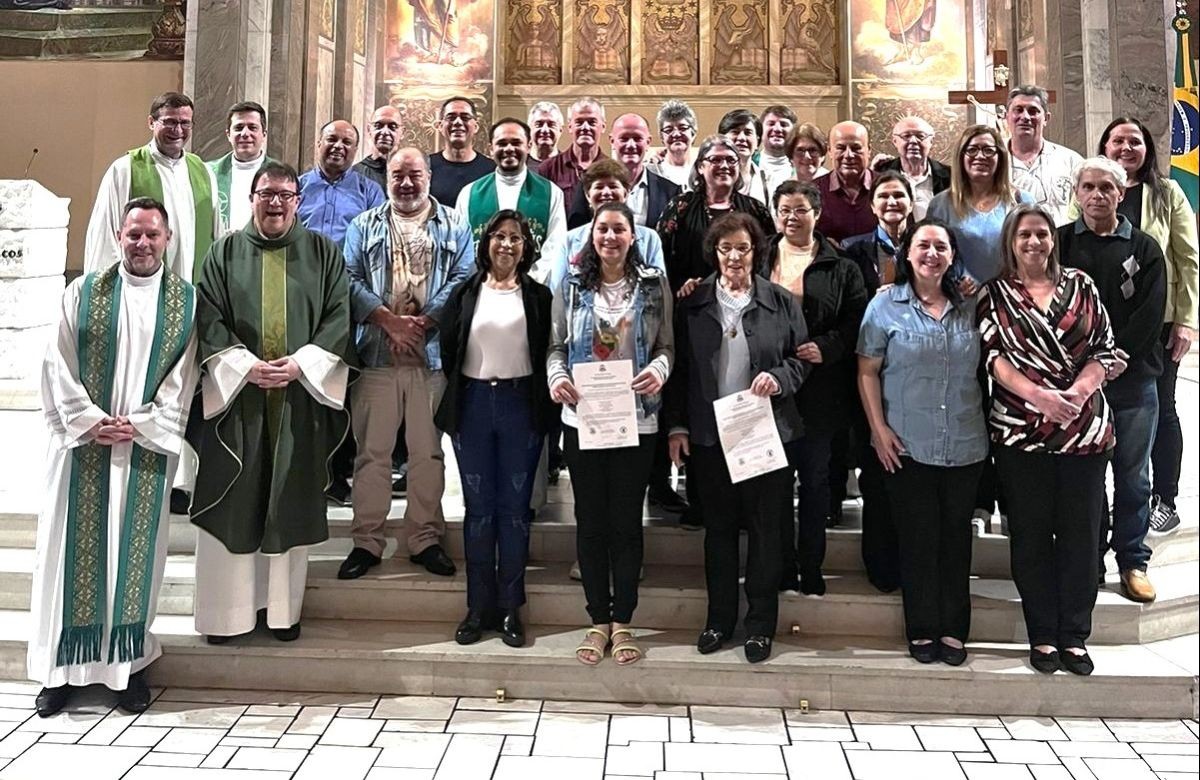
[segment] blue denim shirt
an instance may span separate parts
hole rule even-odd
[[[341,246],[349,223],[360,214],[386,202],[386,196],[378,184],[356,171],[349,170],[335,182],[330,182],[317,167],[299,176],[301,200],[297,212],[298,218],[308,230],[320,233]]]
[[[392,256],[388,220],[389,203],[385,203],[354,218],[347,229],[343,248],[349,280],[351,316],[356,325],[354,346],[365,367],[391,367],[392,361],[386,335],[381,328],[366,321],[372,312],[385,304],[390,296],[392,279]],[[433,263],[426,285],[427,300],[422,312],[437,322],[453,288],[475,270],[475,247],[469,224],[454,212],[430,198],[433,208],[426,224],[434,251]],[[441,370],[441,354],[437,328],[426,331],[426,365],[432,370]]]
[[[964,466],[984,460],[989,448],[977,371],[980,359],[980,336],[975,323],[974,300],[948,306],[941,321],[935,320],[921,305],[908,284],[898,284],[880,293],[869,303],[860,330],[857,351],[862,356],[884,359],[880,374],[883,409],[886,421],[902,442],[908,456],[920,463],[937,466]]]
[[[590,241],[593,223],[589,222],[584,225],[571,230],[566,235],[565,241],[559,244],[553,257],[547,258],[550,266],[547,285],[553,293],[557,291],[572,269],[571,263]],[[657,269],[666,275],[661,239],[653,229],[635,224],[635,240],[642,258],[644,265]]]

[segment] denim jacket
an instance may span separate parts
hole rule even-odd
[[[594,291],[583,288],[578,274],[572,272],[553,296],[551,342],[547,360],[547,381],[551,388],[559,379],[571,377],[570,370],[576,363],[593,362],[594,322]],[[653,366],[661,375],[664,384],[669,376],[674,360],[672,317],[672,298],[663,273],[655,268],[639,267],[637,288],[631,304],[635,325],[635,364],[632,369],[635,376],[648,366]],[[637,396],[641,410],[640,418],[653,419],[661,405],[661,394]]]
[[[381,328],[366,321],[373,311],[386,303],[390,296],[392,279],[392,255],[388,219],[390,204],[386,202],[355,217],[348,228],[343,247],[350,289],[351,316],[355,324],[355,347],[364,366],[374,368],[392,366],[392,361],[386,335]],[[430,198],[433,208],[426,225],[433,247],[433,263],[426,285],[427,301],[421,313],[439,323],[442,310],[453,288],[473,272],[475,265],[475,247],[469,225],[453,211]],[[425,351],[428,369],[441,370],[440,343],[436,327],[426,331]]]

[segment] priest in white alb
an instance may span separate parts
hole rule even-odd
[[[253,101],[242,101],[231,106],[227,113],[226,136],[232,152],[207,163],[215,176],[217,187],[217,200],[222,222],[227,233],[244,228],[251,217],[251,183],[258,168],[269,159],[266,154],[267,128],[267,113],[261,104]]]
[[[199,157],[185,151],[193,126],[193,102],[185,94],[167,92],[155,98],[151,104],[148,124],[152,137],[148,143],[117,158],[107,170],[100,184],[86,234],[84,266],[86,272],[101,270],[119,261],[120,253],[115,237],[120,227],[122,210],[128,200],[143,197],[153,198],[165,206],[173,227],[165,258],[166,264],[175,274],[190,282],[198,281],[201,262],[213,240],[224,232],[219,207],[217,182],[212,171]]]
[[[33,625],[27,652],[27,675],[45,686],[35,701],[39,716],[48,717],[65,707],[77,687],[100,684],[118,692],[118,706],[131,713],[146,710],[151,698],[142,673],[162,652],[151,631],[167,553],[168,529],[167,494],[178,463],[191,398],[197,379],[194,288],[164,265],[163,256],[171,236],[166,210],[157,200],[137,199],[125,204],[118,241],[123,262],[74,280],[64,293],[61,324],[43,362],[42,402],[51,438],[45,504],[39,517],[31,610]]]

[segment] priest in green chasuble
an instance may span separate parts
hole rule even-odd
[[[172,235],[165,207],[159,202],[145,197],[124,204],[117,240],[123,261],[74,280],[65,291],[57,337],[48,348],[42,371],[42,401],[51,438],[46,503],[39,517],[31,609],[33,624],[27,651],[27,675],[46,686],[36,698],[37,713],[45,718],[66,707],[76,688],[99,683],[118,693],[118,705],[130,713],[146,710],[151,698],[142,673],[162,652],[151,631],[167,553],[169,490],[177,467],[196,378],[195,289],[168,268],[162,261]]]
[[[348,383],[350,314],[346,273],[340,249],[330,239],[307,230],[296,218],[300,198],[297,173],[287,164],[269,161],[258,170],[251,183],[252,215],[249,225],[216,241],[209,252],[198,287],[198,323],[204,419],[199,470],[191,506],[191,520],[197,527],[195,626],[214,645],[255,629],[257,611],[265,608],[267,625],[280,641],[297,638],[307,570],[307,549],[328,537],[324,489],[329,485],[328,459],[349,432],[344,403]]]

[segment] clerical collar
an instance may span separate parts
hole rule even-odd
[[[527,172],[527,168],[523,166],[519,173],[515,175],[509,175],[502,173],[498,168],[496,172],[498,182],[510,186],[522,186],[525,180]]]
[[[158,268],[155,272],[147,276],[139,276],[132,273],[126,268],[123,259],[119,264],[119,273],[123,282],[136,287],[140,287],[149,286],[155,283],[162,277],[164,265],[160,260]]]
[[[269,238],[262,235],[258,230],[252,218],[242,232],[253,245],[261,249],[276,249],[294,243],[306,231],[299,219],[295,219],[290,229],[279,237]]]
[[[243,170],[257,169],[262,165],[265,160],[266,155],[264,150],[256,157],[248,161],[240,161],[233,155],[232,162],[234,167]]]
[[[186,152],[180,154],[179,158],[172,158],[164,154],[157,145],[155,140],[152,138],[148,145],[150,151],[153,159],[157,162],[161,162],[170,166],[174,166],[183,162],[186,156]]]

